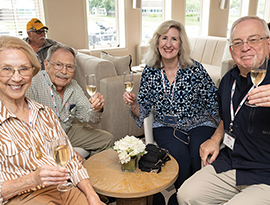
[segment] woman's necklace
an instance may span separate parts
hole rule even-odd
[[[169,82],[171,86],[174,81],[176,77],[177,73],[177,70],[178,72],[180,66],[178,61],[176,68],[171,67],[170,69],[167,68],[166,70],[165,65],[163,68],[166,74],[167,78],[169,81]],[[163,66],[161,62],[161,67]]]
[[[36,147],[36,155],[37,159],[41,159],[42,157],[42,153],[41,152],[39,142],[38,145]]]
[[[171,99],[168,98],[168,101],[169,99],[171,105],[170,114],[172,114],[172,104],[174,96],[174,92],[176,83],[176,76],[175,76],[172,82],[173,86],[171,91],[172,95],[171,94]],[[166,90],[165,82],[164,71],[165,71],[164,68],[161,69],[162,83],[165,96],[169,96],[169,95]],[[178,70],[179,68],[179,64],[178,62],[177,69]],[[168,79],[168,76],[167,77]]]

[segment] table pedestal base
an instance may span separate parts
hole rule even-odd
[[[147,205],[147,201],[146,197],[143,197],[139,198],[117,198],[116,200],[116,204],[119,205]]]

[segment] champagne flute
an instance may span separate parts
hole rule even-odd
[[[85,75],[85,77],[86,89],[88,93],[91,97],[92,99],[93,97],[96,93],[97,92],[96,79],[95,74],[91,74],[89,75]]]
[[[262,82],[266,75],[268,64],[268,55],[260,54],[258,54],[254,56],[253,63],[250,73],[251,80],[254,85],[254,89],[259,86],[260,83]],[[251,104],[247,101],[246,100],[245,104],[251,107],[257,107],[255,104]]]
[[[87,92],[93,100],[93,96],[96,94],[97,90],[96,82],[96,78],[95,74],[89,74],[91,75],[86,74],[85,77],[86,88]],[[90,110],[94,111],[96,110],[92,109]]]
[[[134,83],[133,72],[129,71],[125,71],[124,74],[123,79],[126,92],[130,93],[133,89],[134,85]],[[128,103],[127,106],[130,106],[130,103]]]
[[[68,164],[70,156],[69,153],[69,148],[68,141],[67,137],[63,135],[57,140],[55,140],[54,145],[53,156],[56,162],[60,167],[64,167]],[[58,191],[64,192],[70,190],[73,186],[74,185],[70,182],[67,182],[63,184],[59,184],[57,187]]]

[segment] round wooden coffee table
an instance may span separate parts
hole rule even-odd
[[[117,204],[124,205],[132,205],[130,204],[142,205],[146,204],[146,197],[162,191],[164,190],[173,184],[177,178],[179,168],[177,163],[175,159],[171,156],[171,160],[166,163],[159,174],[153,173],[143,172],[138,168],[135,173],[122,171],[117,152],[113,150],[109,149],[101,152],[91,157],[84,163],[84,167],[87,169],[90,179],[92,185],[97,193],[107,196],[115,197]]]

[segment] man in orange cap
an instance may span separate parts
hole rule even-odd
[[[49,29],[45,26],[44,25],[40,20],[36,18],[32,18],[27,24],[27,31],[28,37],[24,39],[34,50],[36,53],[41,65],[41,69],[44,70],[44,65],[43,63],[46,58],[47,54],[47,50],[52,46],[58,44],[58,42],[54,40],[46,38],[46,34]]]

